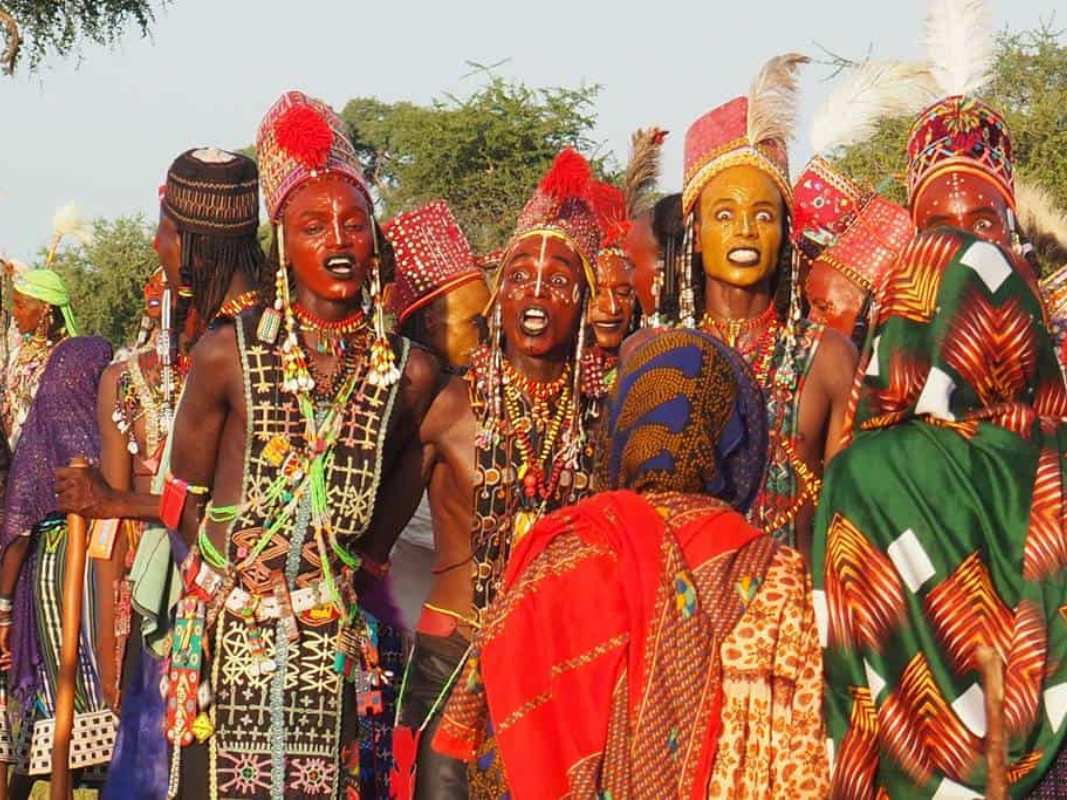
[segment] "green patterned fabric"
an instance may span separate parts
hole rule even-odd
[[[827,719],[834,764],[832,797],[963,798],[984,795],[986,718],[975,653],[980,645],[992,646],[1005,663],[1005,721],[1011,796],[1023,797],[1050,766],[1067,731],[1067,538],[1064,527],[1064,455],[1067,450],[1067,394],[1035,291],[997,247],[960,232],[942,230],[921,234],[907,247],[883,292],[868,351],[871,357],[856,390],[852,442],[829,466],[816,519],[813,552],[815,598],[825,649]]]

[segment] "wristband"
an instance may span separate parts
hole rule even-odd
[[[207,495],[209,491],[208,487],[193,485],[168,473],[165,479],[160,502],[160,518],[166,528],[179,529],[183,512],[189,494],[201,496]]]

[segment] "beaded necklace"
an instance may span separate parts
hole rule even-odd
[[[245,310],[254,306],[258,301],[259,294],[257,290],[253,289],[245,292],[224,303],[219,309],[214,318],[217,319],[223,317],[235,317]]]
[[[757,383],[763,388],[767,388],[771,364],[781,329],[781,324],[772,304],[768,306],[760,315],[752,318],[739,320],[727,319],[717,319],[706,312],[700,323],[700,329],[712,334],[736,350],[753,370]]]

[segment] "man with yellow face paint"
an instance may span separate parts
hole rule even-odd
[[[771,448],[768,473],[749,519],[768,533],[808,554],[812,511],[818,496],[822,466],[836,451],[856,361],[855,347],[841,334],[801,318],[797,268],[789,246],[791,190],[786,149],[794,112],[795,68],[808,60],[797,53],[772,58],[757,77],[748,97],[739,97],[701,116],[687,131],[682,208],[687,240],[679,264],[674,265],[682,322],[698,325],[738,350],[752,369],[767,401]]]

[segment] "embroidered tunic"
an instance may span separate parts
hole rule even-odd
[[[211,676],[215,698],[210,710],[215,734],[209,739],[209,784],[211,798],[333,798],[359,789],[355,698],[335,667],[341,621],[326,599],[323,554],[339,588],[352,579],[336,554],[317,540],[310,524],[310,498],[305,498],[289,524],[276,532],[249,568],[243,570],[210,635],[212,650]],[[298,448],[304,445],[304,423],[294,398],[282,392],[280,348],[261,344],[254,335],[258,315],[247,314],[238,319],[237,330],[247,409],[247,443],[240,512],[230,527],[226,555],[231,564],[239,564],[259,540],[277,507],[262,502],[263,495],[282,470],[274,451],[283,440]],[[362,376],[344,412],[343,427],[325,471],[327,504],[339,544],[349,547],[368,530],[380,481],[383,449],[399,386],[373,387]],[[276,613],[249,625],[233,598],[246,598]],[[277,610],[284,595],[295,616],[295,633],[289,633]],[[394,340],[398,369],[403,370],[408,356],[408,341]],[[255,654],[262,647],[277,668],[265,672]]]

